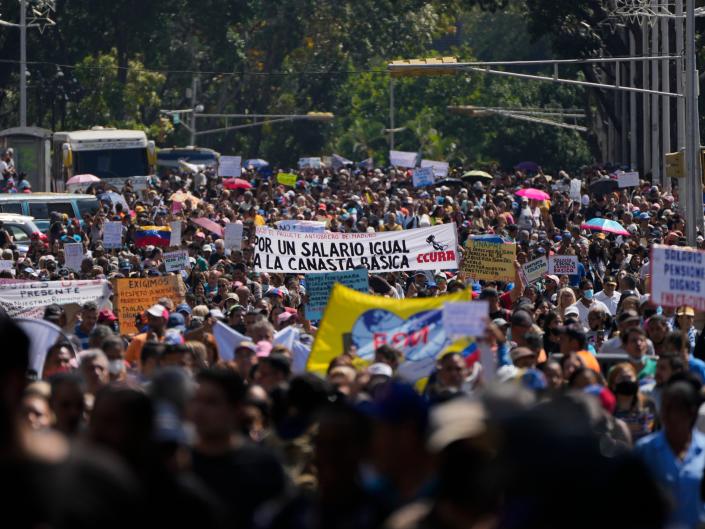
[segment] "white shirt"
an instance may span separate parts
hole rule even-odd
[[[589,311],[596,308],[600,308],[606,312],[609,312],[609,310],[605,304],[593,298],[592,302],[587,308],[581,300],[579,300],[568,308],[573,308],[577,309],[579,315],[579,319],[580,323],[585,330],[589,329],[588,319],[588,315]]]
[[[609,312],[612,316],[615,316],[617,307],[621,294],[616,290],[614,290],[612,296],[608,296],[604,290],[603,290],[595,294],[594,299],[604,304],[607,308]]]

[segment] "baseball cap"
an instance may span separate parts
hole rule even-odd
[[[564,310],[564,316],[575,315],[573,316],[579,317],[579,310],[576,308],[578,307],[570,306]]]
[[[185,319],[183,315],[178,312],[174,312],[169,315],[167,324],[167,328],[175,328],[184,332],[185,328]]]
[[[154,317],[161,318],[167,318],[167,309],[163,306],[159,304],[155,304],[145,311],[150,315]]]
[[[164,344],[169,346],[184,345],[184,338],[182,334],[178,329],[172,328],[167,330],[164,337]]]
[[[190,306],[186,303],[178,304],[174,311],[183,314],[191,315],[192,314],[192,310]]]
[[[439,452],[449,445],[460,440],[475,437],[483,433],[486,427],[485,423],[486,413],[483,405],[480,401],[463,398],[457,398],[434,407],[431,412],[430,419],[430,428],[431,432],[428,439],[428,448],[433,452]]]
[[[680,306],[676,311],[676,315],[679,316],[694,316],[695,314],[694,308],[690,306]]]
[[[381,362],[377,362],[370,365],[367,370],[370,375],[377,376],[385,376],[391,378],[393,375],[393,371],[391,367],[387,364]]]
[[[531,356],[536,356],[536,353],[530,349],[526,347],[516,347],[510,351],[510,355],[513,363],[514,362],[519,359]]]

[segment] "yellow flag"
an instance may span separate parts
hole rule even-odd
[[[293,187],[295,186],[298,178],[297,174],[289,173],[277,173],[277,180],[280,184]]]
[[[401,300],[364,294],[336,283],[332,291],[309,358],[307,367],[309,371],[324,373],[332,359],[348,351],[352,351],[360,363],[368,363],[374,360],[374,350],[385,343],[403,351],[405,360],[399,369],[399,375],[406,380],[415,381],[429,375],[434,367],[437,356],[452,343],[444,331],[442,317],[442,307],[446,302],[471,301],[471,292],[465,291],[439,297]]]

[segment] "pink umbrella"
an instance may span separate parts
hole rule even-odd
[[[251,189],[253,186],[247,181],[243,179],[237,178],[231,178],[223,180],[223,187],[228,190],[247,189]]]
[[[525,189],[521,189],[514,194],[531,200],[536,200],[541,201],[550,199],[550,195],[540,190],[533,188],[529,188]]]
[[[91,174],[80,174],[72,177],[65,183],[68,185],[76,185],[89,184],[97,182],[100,182],[100,178],[97,177]]]

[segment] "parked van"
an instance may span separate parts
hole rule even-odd
[[[83,194],[45,193],[22,194],[0,194],[0,212],[30,216],[34,218],[34,222],[42,232],[48,231],[51,213],[56,212],[67,215],[72,219],[77,218],[83,226],[84,215],[88,214],[93,215],[99,210],[100,204],[96,196]]]

